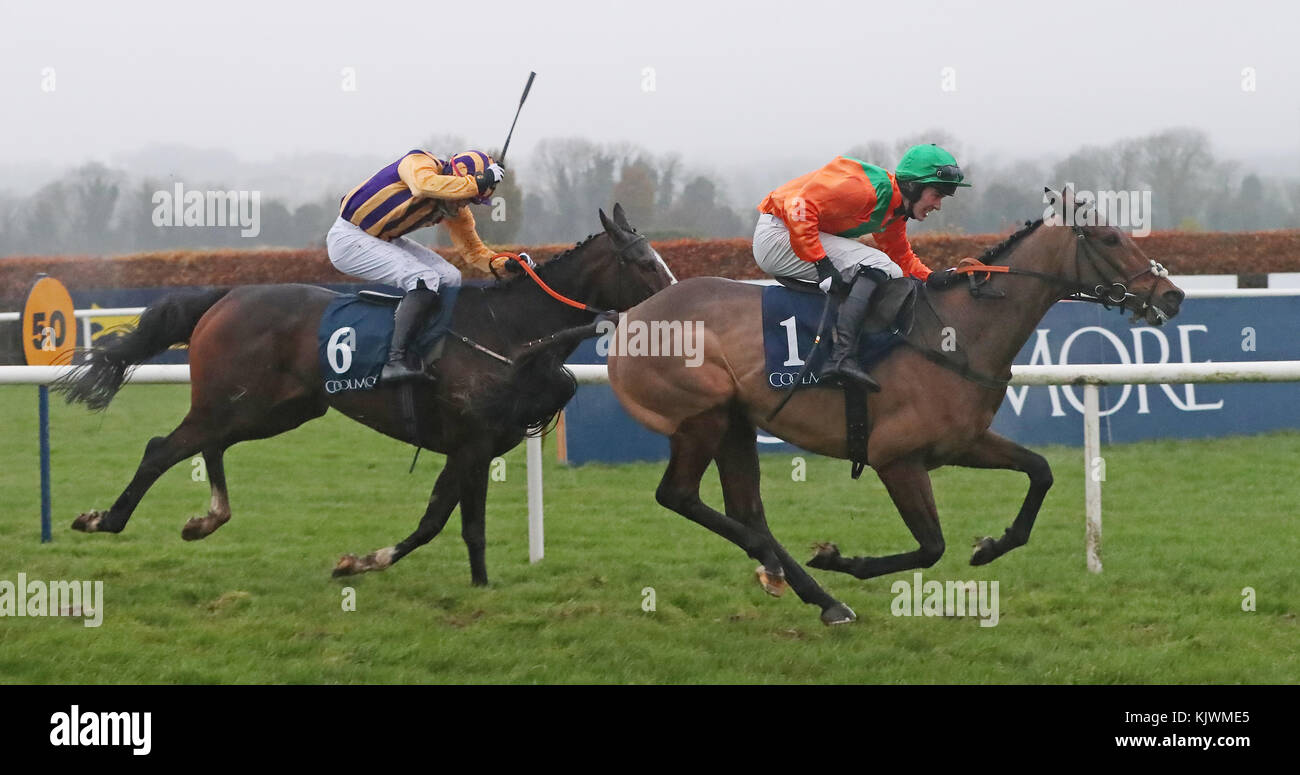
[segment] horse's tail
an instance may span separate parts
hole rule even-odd
[[[106,334],[90,349],[89,360],[56,382],[55,390],[64,393],[68,403],[81,402],[93,411],[100,411],[107,407],[124,382],[127,369],[159,354],[175,344],[188,342],[200,318],[229,292],[229,287],[212,290],[171,294],[149,306],[142,314],[136,326]]]

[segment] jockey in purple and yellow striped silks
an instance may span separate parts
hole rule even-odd
[[[417,229],[444,222],[465,263],[484,270],[501,268],[506,259],[493,260],[495,253],[480,240],[468,204],[486,204],[505,172],[483,151],[465,151],[445,161],[417,148],[380,170],[341,199],[340,214],[325,240],[330,261],[343,273],[403,289],[405,294],[395,313],[395,328],[387,362],[379,379],[394,381],[430,376],[407,359],[407,349],[415,335],[434,312],[442,288],[460,286],[461,272],[442,256],[404,236]]]

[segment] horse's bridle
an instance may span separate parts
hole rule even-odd
[[[1149,266],[1127,277],[1090,286],[1083,282],[1083,253],[1087,253],[1088,264],[1102,277],[1106,276],[1098,262],[1098,251],[1089,243],[1087,233],[1080,226],[1070,226],[1075,235],[1075,278],[1006,266],[999,266],[977,264],[959,268],[959,273],[968,274],[972,296],[999,298],[1006,294],[981,290],[994,273],[1029,276],[1064,288],[1070,292],[1060,298],[1101,304],[1106,309],[1121,307],[1131,299],[1141,298],[1129,290],[1130,283],[1149,272],[1157,279],[1168,277],[1168,271],[1156,261],[1149,259]],[[1000,378],[978,372],[965,363],[955,361],[946,353],[905,339],[905,343],[933,362],[956,373],[963,378],[993,390],[1003,390],[1009,383],[1010,375]],[[1150,290],[1134,314],[1145,314],[1147,309],[1154,309],[1161,322],[1169,318],[1164,312],[1150,304],[1157,284],[1153,282]],[[942,320],[928,296],[922,296],[932,313],[942,326]],[[1107,265],[1114,266],[1102,256],[1101,260]]]
[[[564,304],[596,315],[596,321],[605,320],[617,320],[618,314],[613,310],[603,310],[585,303],[572,300],[556,292],[547,285],[534,270],[523,262],[516,253],[497,253],[496,256],[504,256],[516,262],[522,271],[526,274],[545,292],[557,301]],[[633,233],[636,237],[625,245],[615,248],[614,255],[618,263],[618,277],[619,295],[622,299],[624,275],[623,269],[628,263],[636,261],[625,254],[633,248],[643,243],[648,244],[648,239],[645,235]],[[529,349],[553,340],[560,336],[571,334],[572,330],[554,333],[543,338],[527,342],[522,349]],[[489,354],[501,359],[502,357],[488,351]],[[477,345],[462,337],[471,346]]]
[[[634,260],[625,255],[626,252],[642,243],[648,243],[648,239],[645,235],[639,234],[634,232],[635,238],[623,246],[616,249],[614,253],[617,260],[619,261],[620,265],[624,265],[628,262]]]
[[[1102,270],[1099,260],[1114,268],[1113,264],[1104,258],[1090,242],[1082,226],[1070,226],[1075,235],[1075,278],[1012,267],[999,267],[996,272],[1032,277],[1064,288],[1070,292],[1060,298],[1101,304],[1106,309],[1117,307],[1122,309],[1129,300],[1141,300],[1141,305],[1134,311],[1134,315],[1142,315],[1149,309],[1153,309],[1161,322],[1169,318],[1164,312],[1151,304],[1156,286],[1154,282],[1144,298],[1130,292],[1129,287],[1133,281],[1149,273],[1158,279],[1168,277],[1167,269],[1152,259],[1147,267],[1121,279],[1090,285],[1083,282],[1083,255],[1086,251],[1089,265],[1104,279],[1106,273]],[[980,296],[979,290],[991,277],[991,272],[984,272],[978,267],[973,267],[969,270],[973,295]],[[985,274],[984,278],[976,280],[976,274]]]
[[[1131,299],[1140,299],[1128,289],[1133,281],[1149,273],[1157,280],[1168,277],[1168,270],[1153,259],[1149,259],[1149,266],[1119,280],[1112,281],[1109,285],[1097,284],[1088,292],[1077,292],[1069,298],[1097,303],[1108,309],[1113,305],[1121,308]],[[1089,262],[1099,275],[1104,276],[1097,263],[1098,252],[1088,240],[1086,232],[1080,226],[1072,226],[1076,239],[1076,250],[1075,257],[1077,283],[1082,287],[1082,270],[1080,264],[1080,253],[1087,251]],[[1133,311],[1135,315],[1145,314],[1148,309],[1153,309],[1162,323],[1169,318],[1163,311],[1151,304],[1157,282],[1152,282],[1147,294],[1141,301],[1141,306]],[[1102,256],[1102,260],[1113,267],[1111,263]]]

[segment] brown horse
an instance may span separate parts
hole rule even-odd
[[[446,454],[446,461],[418,528],[403,541],[360,558],[346,554],[335,569],[335,576],[385,569],[438,534],[459,503],[474,585],[485,585],[485,504],[490,461],[517,445],[529,429],[544,425],[572,397],[576,384],[562,362],[585,336],[594,334],[593,320],[601,309],[624,310],[671,283],[671,273],[643,235],[637,234],[616,205],[612,221],[600,212],[603,231],[541,266],[537,274],[556,291],[595,309],[579,309],[558,303],[527,276],[485,287],[463,287],[454,310],[452,330],[474,336],[469,347],[451,335],[437,364],[438,382],[355,391],[327,394],[318,361],[317,330],[322,313],[337,293],[307,285],[254,286],[169,296],[149,307],[134,330],[92,350],[90,362],[61,385],[69,399],[103,410],[120,387],[126,370],[179,342],[190,342],[191,411],[168,436],[151,439],[134,478],[109,510],[81,513],[71,527],[84,532],[121,532],[146,490],[171,466],[201,452],[210,478],[212,506],[206,516],[189,519],[181,533],[186,541],[205,538],[231,518],[222,455],[234,443],[281,434],[323,414],[331,407],[385,435]],[[489,353],[515,358],[511,367]]]
[[[1125,307],[1156,325],[1177,314],[1183,295],[1125,234],[1110,226],[1043,226],[1039,220],[984,254],[984,263],[1011,266],[1009,273],[991,274],[978,296],[964,282],[941,293],[921,288],[914,325],[906,340],[872,371],[884,390],[867,398],[871,427],[867,448],[870,462],[920,547],[913,551],[878,557],[842,557],[834,544],[820,544],[810,567],[849,573],[862,579],[935,564],[946,549],[927,471],[946,465],[1015,470],[1027,474],[1031,486],[1017,517],[1000,539],[982,538],[976,545],[970,563],[982,565],[1027,542],[1038,510],[1054,479],[1045,458],[988,430],[1004,395],[1012,361],[1052,304],[1067,297]],[[670,438],[670,462],[655,495],[658,502],[735,543],[760,563],[758,578],[770,594],[781,594],[787,582],[804,602],[820,606],[825,624],[844,623],[856,618],[850,608],[832,598],[795,562],[769,531],[760,496],[755,427],[815,453],[847,459],[845,401],[839,392],[817,387],[799,391],[778,415],[768,418],[782,397],[765,381],[760,287],[718,278],[699,278],[681,282],[631,309],[622,323],[685,320],[704,322],[703,360],[694,369],[671,357],[634,357],[612,352],[608,362],[610,383],[624,408],[642,424]],[[717,461],[726,514],[706,506],[699,497],[699,483],[710,461]],[[957,352],[945,352],[938,343],[955,335]],[[1065,192],[1065,213],[1074,212],[1073,195]]]

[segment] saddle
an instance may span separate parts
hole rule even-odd
[[[902,332],[910,330],[914,315],[914,307],[918,294],[918,284],[906,278],[896,278],[881,284],[872,296],[870,303],[870,307],[863,331],[867,334],[891,330]],[[776,281],[782,286],[794,292],[821,296],[822,292],[817,283],[786,277],[775,277]]]
[[[824,348],[829,347],[829,337],[823,336],[820,347],[813,348],[811,342],[816,333],[817,319],[810,310],[817,309],[820,313],[822,292],[816,283],[790,278],[776,278],[780,286],[799,295],[793,296],[776,289],[764,293],[763,316],[768,378],[770,386],[793,390],[816,385],[814,367],[825,357]],[[883,282],[873,295],[864,325],[857,357],[865,370],[880,361],[900,343],[913,324],[919,284],[906,277]],[[853,382],[840,386],[845,398],[847,452],[852,464],[851,477],[857,480],[867,463],[867,442],[870,432],[866,391]],[[779,339],[773,326],[793,310],[798,333],[807,338],[807,364],[801,372],[806,376],[789,378],[780,368],[794,360],[781,361],[773,360],[783,352],[789,354],[788,336]],[[806,347],[800,342],[800,353]]]
[[[393,309],[401,300],[400,296],[373,291],[362,291],[353,295],[341,295],[330,302],[323,314],[317,330],[320,376],[329,394],[352,390],[368,390],[377,387],[379,374],[386,360],[393,329]],[[412,351],[420,353],[426,367],[437,361],[442,355],[459,288],[450,287],[440,290],[441,304],[436,314],[428,321],[412,343]]]

